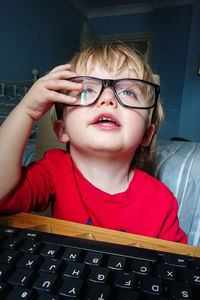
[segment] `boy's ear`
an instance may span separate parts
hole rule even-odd
[[[153,135],[155,131],[155,126],[154,124],[150,124],[148,128],[146,130],[141,142],[141,146],[145,147],[149,146],[149,145],[151,142]]]
[[[62,120],[56,120],[54,123],[54,131],[56,135],[59,142],[63,143],[67,143],[69,140],[68,134],[66,132],[65,127]]]

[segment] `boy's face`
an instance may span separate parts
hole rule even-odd
[[[149,114],[152,114],[151,110],[142,110],[123,107],[117,101],[110,87],[106,87],[96,103],[87,107],[65,107],[63,114],[63,121],[54,126],[56,134],[61,142],[65,142],[70,141],[70,152],[77,151],[81,151],[81,153],[89,154],[104,155],[121,154],[129,156],[132,158],[137,147],[141,144],[144,146],[148,146],[154,131],[154,125],[149,125]],[[104,79],[138,78],[142,78],[142,74],[137,75],[133,70],[127,68],[120,72],[109,72],[104,69],[98,64],[96,64],[92,71],[83,74],[81,71],[76,75],[86,75]],[[119,61],[116,60],[116,65],[113,69],[119,70]]]

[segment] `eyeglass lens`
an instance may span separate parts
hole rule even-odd
[[[130,80],[120,80],[115,82],[114,89],[118,97],[123,104],[132,107],[136,107],[140,108],[145,107],[150,107],[154,104],[155,98],[154,87],[149,84],[144,82],[131,79]],[[89,105],[93,103],[99,96],[101,92],[102,88],[102,81],[91,78],[83,77],[78,77],[70,80],[83,84],[83,90],[80,92],[75,91],[71,91],[68,93],[69,95],[77,98],[76,105]]]

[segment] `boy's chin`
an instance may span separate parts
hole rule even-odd
[[[95,154],[102,155],[102,157],[106,155],[107,156],[119,156],[124,154],[128,152],[131,153],[135,152],[132,150],[134,149],[126,149],[121,145],[111,145],[103,143],[104,144],[97,145],[93,145],[87,149],[89,150],[89,151],[94,153]]]

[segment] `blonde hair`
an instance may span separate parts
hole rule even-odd
[[[133,50],[123,43],[119,42],[115,43],[104,43],[91,46],[84,50],[78,53],[72,58],[71,63],[71,70],[78,73],[81,71],[82,74],[87,74],[93,70],[94,66],[98,63],[103,68],[109,72],[115,71],[115,73],[119,73],[125,69],[129,68],[135,72],[140,79],[148,81],[153,83],[153,74],[150,67],[146,61],[137,52]],[[154,170],[153,161],[155,161],[155,149],[151,149],[154,147],[153,140],[155,143],[155,136],[151,142],[149,146],[145,147],[139,146],[134,156],[132,163],[135,166],[152,174],[153,174]],[[163,112],[161,104],[159,98],[157,104],[151,115],[150,123],[155,125],[155,129],[154,137],[163,122]],[[64,105],[60,104],[56,106],[58,118],[62,117],[63,106]],[[117,64],[118,70],[115,69]]]

